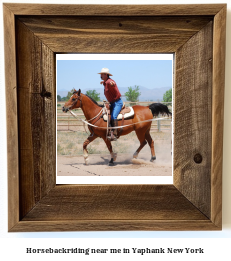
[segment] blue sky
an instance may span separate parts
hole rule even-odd
[[[100,55],[95,56],[91,55],[85,56],[85,59],[76,55],[57,55],[57,91],[61,91],[75,89],[83,89],[92,88],[90,89],[104,88],[100,83],[101,79],[99,73],[103,67],[109,68],[110,72],[113,76],[110,78],[114,79],[119,87],[127,87],[137,85],[151,89],[165,87],[172,87],[172,72],[173,68],[172,55],[155,57],[151,55],[136,55],[128,56],[114,55],[110,56]],[[162,58],[160,57],[164,57],[164,60],[157,60]]]

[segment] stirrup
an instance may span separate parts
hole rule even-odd
[[[112,131],[108,137],[107,135],[107,139],[111,141],[116,141],[117,139],[117,135],[116,137]]]

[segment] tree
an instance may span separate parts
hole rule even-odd
[[[96,101],[100,101],[100,93],[97,93],[96,90],[88,90],[90,91],[86,91],[86,94],[90,97]]]
[[[172,102],[172,88],[168,90],[164,93],[163,97],[163,101],[166,102]]]
[[[57,101],[61,101],[61,96],[59,95],[57,95]]]
[[[134,90],[132,87],[128,87],[128,91],[124,94],[126,98],[127,101],[135,102],[139,100],[140,99],[138,99],[141,94],[139,91],[139,86],[136,86],[135,84]]]

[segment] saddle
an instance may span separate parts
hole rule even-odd
[[[123,106],[117,118],[117,120],[121,120],[129,118],[133,116],[134,115],[134,111],[132,107],[125,107],[125,103],[123,103]],[[110,109],[110,104],[108,103],[104,103],[105,105],[105,110],[103,114],[103,117],[104,121],[108,121],[108,116],[112,115],[111,114]]]
[[[117,117],[117,121],[120,120],[122,120],[121,127],[118,133],[119,135],[121,134],[123,130],[124,120],[125,119],[132,117],[134,115],[134,111],[132,107],[125,107],[125,103],[123,103],[122,109]],[[103,116],[104,121],[108,122],[107,123],[107,132],[106,136],[110,141],[111,135],[109,135],[111,131],[110,124],[111,119],[110,104],[108,102],[104,101]],[[115,141],[117,138],[116,136],[116,138]]]

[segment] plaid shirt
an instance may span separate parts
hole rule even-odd
[[[115,101],[119,99],[121,97],[121,93],[120,93],[118,88],[116,82],[110,78],[108,79],[107,80],[107,81],[103,83],[104,87],[104,94],[107,99],[110,103]]]

